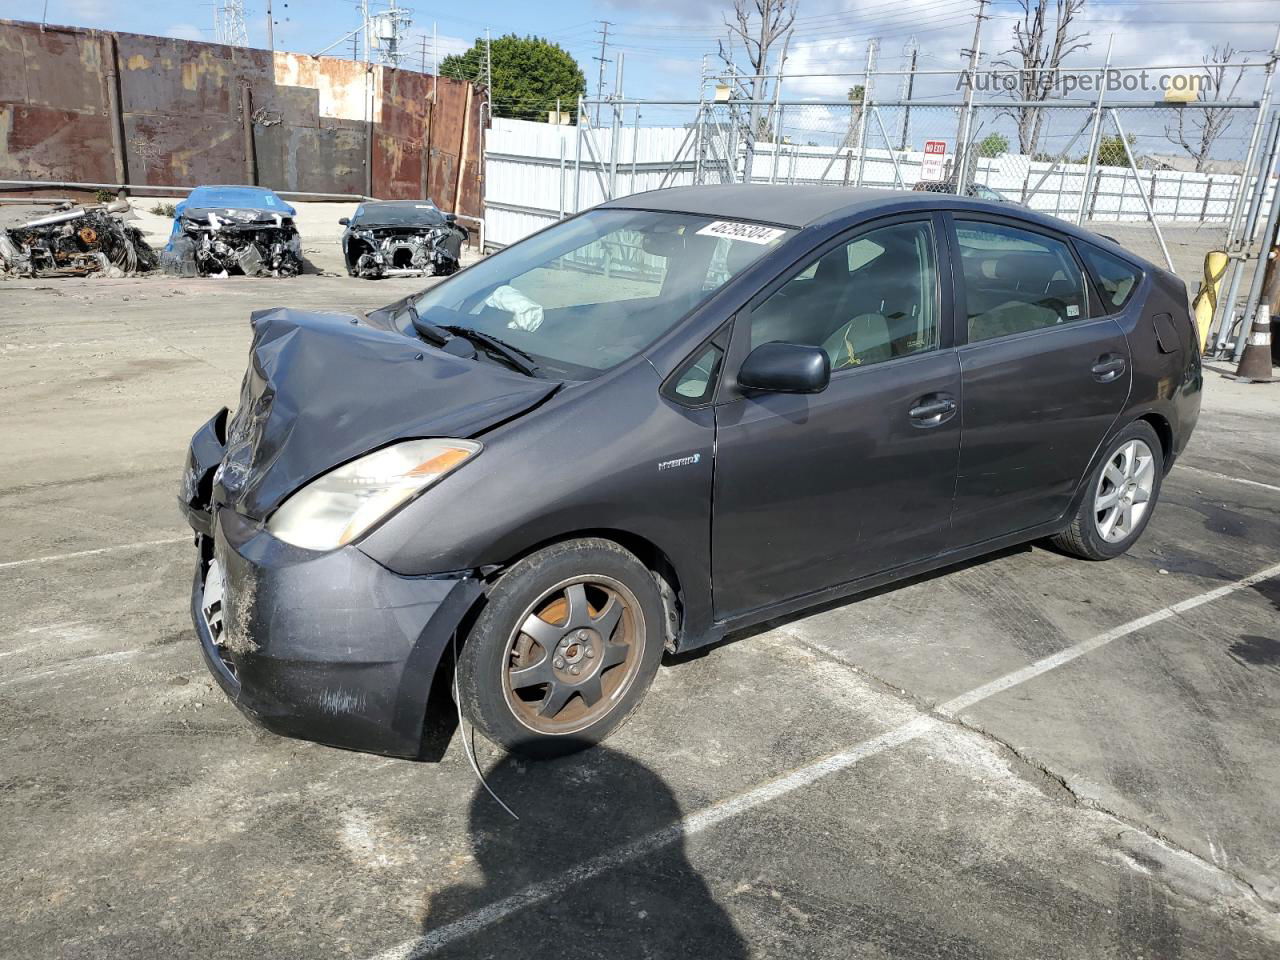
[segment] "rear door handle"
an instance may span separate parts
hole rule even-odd
[[[1092,367],[1092,372],[1095,379],[1100,382],[1110,382],[1118,378],[1126,368],[1126,362],[1124,358],[1111,354],[1103,354]]]
[[[955,398],[944,394],[921,397],[908,413],[914,425],[926,427],[939,425],[949,419],[955,412],[958,406]]]

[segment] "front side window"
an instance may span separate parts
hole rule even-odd
[[[833,371],[870,364],[938,348],[937,274],[931,223],[923,221],[896,224],[873,230],[832,249],[799,272],[751,313],[751,347],[774,341],[820,346],[829,354]]]
[[[969,343],[1052,326],[1085,318],[1088,313],[1083,276],[1066,244],[1048,236],[1000,224],[957,220],[955,226],[965,281]]]
[[[1079,243],[1078,248],[1083,258],[1097,280],[1103,296],[1105,312],[1109,313],[1119,309],[1127,302],[1141,275],[1139,270],[1123,260],[1087,244]]]
[[[424,293],[414,304],[423,319],[441,327],[460,326],[493,336],[531,356],[545,375],[587,380],[641,352],[733,277],[795,232],[785,229],[682,213],[602,209],[568,220],[484,260]]]

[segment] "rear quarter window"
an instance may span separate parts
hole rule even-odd
[[[1079,250],[1102,295],[1104,313],[1113,313],[1123,308],[1131,297],[1141,277],[1141,270],[1120,258],[1084,243],[1079,243]]]

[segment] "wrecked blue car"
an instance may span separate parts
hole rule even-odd
[[[172,232],[161,258],[161,266],[170,274],[187,277],[232,275],[286,277],[297,275],[303,268],[301,242],[294,220],[297,211],[270,189],[251,186],[202,186],[195,189],[176,207]]]

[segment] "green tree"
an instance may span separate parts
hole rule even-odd
[[[983,158],[995,158],[1009,151],[1009,139],[1000,133],[991,133],[978,144],[978,155]]]
[[[558,97],[564,111],[576,111],[577,98],[586,91],[585,77],[574,57],[558,45],[540,37],[509,34],[491,40],[492,61],[489,71],[492,77],[491,108],[494,116],[545,121],[548,112],[554,111]],[[479,37],[471,49],[460,55],[450,55],[440,63],[441,76],[481,83],[485,81],[485,41]]]
[[[1097,158],[1098,165],[1107,166],[1128,166],[1129,162],[1124,143],[1118,134],[1100,137]],[[1136,142],[1136,135],[1131,133],[1125,136],[1131,151]],[[1083,157],[1081,162],[1087,163],[1087,157]]]

